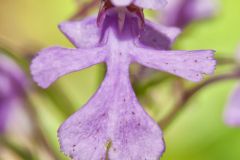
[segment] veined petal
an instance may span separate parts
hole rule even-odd
[[[163,8],[167,3],[167,1],[165,0],[135,0],[134,3],[136,5],[142,8],[147,9],[153,9],[155,10]]]
[[[90,48],[94,47],[99,46],[99,42],[101,41],[101,30],[97,25],[97,21],[96,17],[89,17],[91,18],[87,18],[81,21],[72,21],[64,22],[59,25],[59,28],[68,38],[76,47],[83,48]]]
[[[122,68],[117,69],[109,69],[106,78],[94,97],[80,110],[63,123],[58,132],[59,139],[62,151],[67,155],[73,158],[73,160],[103,160],[107,157],[112,160],[118,160],[122,159],[127,160],[158,160],[164,150],[164,144],[161,131],[157,124],[148,116],[138,102],[134,94],[129,81],[128,73],[122,72]]]
[[[140,33],[139,41],[142,45],[156,49],[165,50],[167,50],[171,48],[172,44],[175,40],[177,36],[181,33],[181,30],[177,28],[173,27],[166,27],[150,21],[145,20],[145,25]]]
[[[213,56],[214,51],[210,50],[206,50],[186,51],[163,51],[153,50],[142,48],[137,48],[133,51],[133,59],[139,63],[145,66],[155,69],[167,72],[181,77],[192,81],[199,81],[203,78],[203,74],[212,74],[215,68],[216,62],[213,58],[214,54]]]
[[[240,125],[240,86],[238,83],[238,85],[233,92],[229,99],[229,102],[228,103],[225,111],[224,114],[225,123],[231,126],[235,127],[239,127]]]
[[[59,47],[52,47],[45,49],[38,53],[40,54],[32,61],[31,67],[31,71],[33,78],[41,87],[46,88],[52,83],[60,77],[71,72],[78,71],[104,61],[105,55],[106,55],[103,49],[103,48],[81,49],[67,49]]]

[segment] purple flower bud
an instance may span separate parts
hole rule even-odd
[[[209,74],[214,71],[215,61],[213,58],[214,51],[210,50],[188,51],[168,51],[175,38],[180,33],[179,29],[173,28],[168,28],[148,21],[144,21],[143,26],[139,25],[141,18],[136,12],[130,12],[127,8],[119,10],[119,8],[113,7],[106,10],[102,19],[101,25],[97,25],[97,18],[88,18],[79,22],[65,22],[60,25],[60,29],[73,43],[78,49],[67,49],[59,47],[53,47],[40,51],[38,55],[33,61],[31,66],[31,70],[34,80],[42,87],[46,88],[60,77],[66,74],[77,71],[102,62],[107,63],[107,73],[103,82],[95,95],[78,111],[63,123],[58,132],[61,149],[65,154],[76,160],[96,160],[108,158],[114,160],[126,159],[127,160],[156,160],[160,158],[165,149],[162,133],[157,124],[148,116],[139,103],[132,88],[129,78],[129,67],[131,63],[137,62],[148,67],[174,74],[193,81],[200,81],[204,74]]]
[[[163,10],[160,14],[162,19],[162,23],[163,23],[169,26],[173,26],[181,28],[183,28],[193,21],[204,19],[208,18],[213,16],[217,9],[218,8],[215,0],[170,0],[168,4]]]
[[[233,91],[230,97],[225,110],[224,115],[224,120],[227,125],[234,127],[239,127],[240,125],[240,84],[238,84]],[[238,46],[236,54],[236,58],[235,56],[237,63],[239,63],[240,65],[240,46]]]
[[[19,99],[22,99],[24,94],[24,87],[26,87],[26,78],[24,74],[20,68],[11,60],[5,56],[0,53],[0,133],[4,133],[8,120],[10,119],[10,115],[14,107],[18,106]]]
[[[233,92],[230,97],[226,109],[224,113],[224,119],[226,124],[230,126],[237,127],[239,127],[240,125],[240,86],[238,83],[238,85]]]

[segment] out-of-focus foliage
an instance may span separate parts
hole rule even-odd
[[[236,160],[240,159],[240,128],[230,128],[223,123],[223,113],[225,104],[229,94],[236,81],[228,81],[214,84],[206,88],[194,96],[188,104],[186,109],[182,111],[171,125],[164,131],[167,149],[162,159],[165,160]],[[19,1],[13,0],[0,0],[0,48],[4,48],[19,57],[18,62],[22,59],[27,62],[39,50],[50,45],[62,45],[68,47],[73,47],[60,32],[57,27],[58,24],[74,15],[79,7],[89,0],[77,2],[73,0],[23,0]],[[101,82],[104,68],[100,65],[83,71],[66,76],[62,78],[54,85],[45,91],[32,84],[32,90],[29,95],[29,99],[37,113],[40,125],[48,142],[61,159],[67,159],[59,151],[57,139],[57,130],[59,126],[69,114],[76,110],[85,103],[95,91]],[[219,0],[219,12],[216,17],[205,21],[195,22],[186,28],[174,47],[177,49],[215,49],[217,52],[217,56],[233,57],[237,46],[240,40],[240,23],[239,19],[240,11],[240,1],[232,0]],[[140,90],[139,96],[140,100],[155,120],[161,119],[170,109],[175,100],[173,96],[176,96],[173,86],[177,86],[172,78],[147,89],[145,95],[141,97],[141,92],[146,90]],[[216,72],[218,74],[229,70],[231,68],[219,66]],[[146,13],[151,16],[154,14],[147,11]],[[94,15],[96,8],[91,11]],[[186,85],[194,85],[191,83],[186,83]],[[66,110],[60,109],[65,106]],[[44,153],[35,151],[39,154]]]

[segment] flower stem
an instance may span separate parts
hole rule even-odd
[[[44,135],[42,128],[40,125],[40,122],[39,122],[36,110],[32,107],[30,100],[29,100],[27,96],[26,101],[26,109],[31,120],[33,125],[34,135],[36,136],[36,140],[41,144],[43,145],[45,149],[54,160],[59,160],[59,157],[58,156],[50,145],[48,141]]]
[[[14,154],[21,158],[25,160],[37,160],[35,156],[34,158],[34,155],[26,148],[21,146],[21,147],[15,144],[10,141],[5,137],[4,136],[0,136],[0,146],[1,144],[3,148],[4,147],[10,151]]]
[[[240,79],[240,71],[235,71],[235,72],[218,75],[211,78],[210,78],[204,82],[201,83],[192,88],[185,91],[178,102],[175,105],[172,111],[162,120],[158,123],[161,127],[162,129],[166,129],[174,120],[179,113],[184,109],[185,109],[186,105],[189,101],[197,92],[206,87],[214,83],[223,81],[230,80]]]

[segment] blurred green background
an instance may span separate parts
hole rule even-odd
[[[167,150],[163,156],[162,160],[240,160],[240,128],[232,128],[225,125],[223,121],[223,113],[229,94],[237,81],[228,81],[212,85],[202,90],[194,96],[185,108],[164,132]],[[73,47],[58,29],[57,25],[75,14],[80,6],[84,5],[88,0],[79,0],[78,2],[73,0],[0,0],[0,42],[1,48],[5,48],[25,60],[32,58],[36,52],[43,48],[53,45],[61,45],[67,47]],[[70,113],[86,103],[97,89],[103,77],[104,68],[101,64],[64,77],[59,80],[51,87],[45,91],[35,86],[36,90],[29,90],[30,100],[37,112],[44,135],[51,146],[61,159],[67,159],[59,150],[57,138],[57,129]],[[237,46],[240,42],[240,1],[234,0],[219,0],[219,12],[216,17],[205,21],[197,22],[193,23],[186,28],[183,33],[174,46],[177,49],[213,49],[217,51],[217,56],[234,57]],[[157,121],[163,117],[173,102],[172,90],[174,81],[170,80],[157,84],[147,90],[146,98],[139,97],[140,101],[146,108],[149,114]],[[228,71],[231,67],[219,66],[217,69],[216,74],[222,73]],[[96,13],[97,9],[95,7],[89,14]],[[20,146],[29,143],[27,138]],[[153,14],[147,11],[147,17]],[[51,159],[47,155],[44,159]],[[42,154],[43,152],[36,152],[36,154]],[[13,160],[19,158],[15,155]],[[59,103],[63,109],[59,109]],[[5,160],[12,160],[13,157]],[[188,85],[193,85],[189,81]],[[149,96],[151,100],[146,100]],[[4,157],[9,157],[5,153]],[[60,102],[54,102],[60,99]]]

